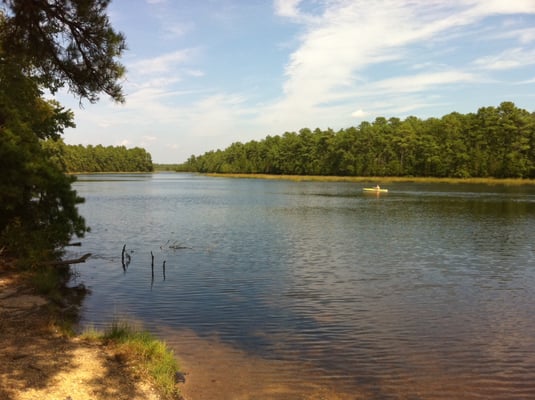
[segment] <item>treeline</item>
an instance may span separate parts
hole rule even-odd
[[[153,163],[153,165],[154,171],[159,172],[176,172],[180,168],[180,164],[169,164]]]
[[[358,126],[340,130],[302,129],[298,132],[287,132],[280,136],[267,136],[264,140],[245,143],[234,143],[224,150],[211,151],[199,156],[191,156],[180,169],[198,172],[288,174],[309,175],[366,176],[413,176],[460,177],[535,178],[535,114],[516,107],[513,102],[503,102],[497,107],[482,107],[476,113],[462,114],[454,112],[439,118],[420,119],[412,116],[405,119],[377,117],[374,122],[363,122]]]
[[[151,172],[154,170],[151,155],[145,149],[137,147],[128,149],[124,146],[114,146],[90,145],[86,146],[80,145],[67,145],[61,140],[47,140],[43,145],[52,161],[63,170],[69,172]]]

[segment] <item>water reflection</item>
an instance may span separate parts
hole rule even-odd
[[[82,210],[92,228],[83,246],[97,256],[81,273],[95,294],[85,304],[85,320],[99,325],[119,314],[139,319],[155,329],[163,329],[178,349],[206,340],[274,364],[285,372],[280,376],[270,375],[255,362],[267,384],[283,387],[329,387],[330,393],[363,393],[363,398],[459,398],[506,398],[535,395],[534,296],[534,258],[531,243],[535,233],[535,196],[534,189],[461,185],[392,184],[386,197],[364,196],[356,184],[219,179],[170,174],[116,179],[112,176],[98,182],[85,179],[77,187],[86,200]],[[131,263],[124,274],[121,251],[126,242]],[[189,329],[192,334],[181,339],[183,329]]]

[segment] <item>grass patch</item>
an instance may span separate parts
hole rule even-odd
[[[164,342],[154,337],[151,333],[133,328],[132,326],[125,322],[114,322],[111,326],[102,333],[91,327],[83,333],[82,337],[89,340],[102,340],[106,343],[117,346],[118,351],[131,360],[139,367],[141,373],[149,377],[157,389],[165,398],[172,399],[181,398],[175,382],[175,374],[179,369],[179,365],[173,353]]]
[[[85,328],[83,332],[81,333],[80,337],[84,339],[92,342],[96,342],[101,341],[103,337],[103,333],[97,329],[93,326],[92,326]]]
[[[333,182],[380,183],[403,182],[428,183],[447,183],[454,184],[465,183],[478,184],[501,185],[535,185],[535,179],[519,179],[510,178],[506,179],[490,178],[448,178],[426,177],[362,177],[340,176],[284,175],[260,174],[250,174],[230,173],[226,174],[218,173],[207,173],[206,176],[217,177],[256,179],[287,180],[292,181],[308,181]]]

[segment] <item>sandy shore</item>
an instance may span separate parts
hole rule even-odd
[[[5,266],[1,266],[0,274],[0,398],[7,400],[53,399],[66,400],[95,400],[142,399],[155,400],[160,398],[150,384],[138,374],[136,367],[123,355],[114,350],[112,346],[108,346],[78,338],[69,338],[59,332],[52,322],[47,299],[37,295],[29,288],[23,284],[17,272]]]

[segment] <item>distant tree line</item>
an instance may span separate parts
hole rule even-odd
[[[245,143],[234,143],[224,150],[211,151],[199,156],[192,156],[181,166],[181,170],[201,172],[356,176],[399,176],[535,178],[535,114],[518,108],[511,102],[503,102],[497,107],[482,107],[476,113],[462,114],[454,112],[441,117],[422,120],[413,116],[404,119],[377,117],[374,122],[363,122],[358,126],[336,131],[304,128],[297,132],[287,132],[280,136],[267,136],[264,140]]]
[[[153,163],[153,165],[154,171],[159,172],[177,172],[180,167],[181,164],[167,164],[157,163]]]
[[[63,170],[69,172],[153,172],[153,165],[151,155],[145,149],[137,147],[128,149],[124,146],[114,146],[90,145],[86,146],[80,145],[67,145],[61,140],[48,140],[42,144],[52,161]]]

